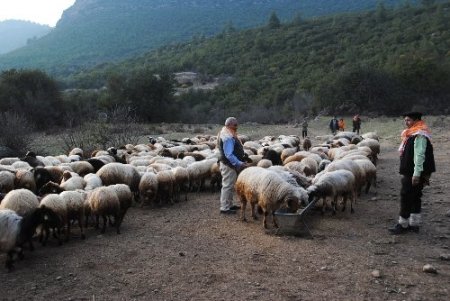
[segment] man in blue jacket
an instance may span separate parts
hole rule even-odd
[[[237,179],[238,172],[250,165],[245,162],[247,156],[244,151],[243,146],[237,135],[238,123],[236,117],[230,117],[225,120],[225,125],[220,132],[218,136],[218,145],[221,157],[220,160],[220,169],[222,177],[222,184],[220,202],[220,214],[233,214],[237,211],[241,207],[233,204],[233,199],[235,192],[234,186]]]

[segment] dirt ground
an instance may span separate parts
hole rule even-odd
[[[122,232],[119,236],[110,227],[103,236],[91,228],[87,230],[87,238],[82,242],[78,236],[59,247],[54,239],[45,247],[38,245],[34,252],[26,252],[26,258],[16,263],[16,269],[10,273],[2,267],[0,271],[0,300],[450,300],[450,206],[449,137],[441,132],[433,138],[438,171],[432,176],[431,187],[425,187],[423,201],[423,226],[418,234],[410,233],[400,236],[390,236],[386,228],[394,223],[398,214],[399,185],[397,145],[391,140],[382,140],[382,150],[378,165],[378,187],[357,201],[354,214],[339,212],[334,216],[329,212],[323,216],[312,210],[309,221],[314,238],[291,236],[264,230],[261,221],[242,222],[235,216],[219,215],[219,192],[190,193],[188,201],[158,209],[132,207],[123,223]],[[425,264],[433,265],[438,273],[426,273],[421,270]],[[3,266],[5,257],[1,254],[0,261]],[[374,276],[377,270],[380,277]]]

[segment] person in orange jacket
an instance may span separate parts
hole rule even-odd
[[[345,129],[345,122],[343,118],[341,118],[338,123],[339,131],[344,131]]]

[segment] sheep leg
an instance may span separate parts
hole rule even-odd
[[[268,229],[267,223],[267,219],[268,213],[267,211],[264,211],[263,225],[265,229]]]
[[[241,197],[241,220],[243,221],[247,221],[245,214],[246,209],[246,205],[247,203],[245,199],[243,200]]]
[[[101,233],[105,233],[106,229],[107,220],[107,216],[106,215],[102,215],[103,221],[103,226],[101,232]]]
[[[277,222],[277,219],[274,213],[274,211],[271,212],[273,226],[276,228],[279,228],[279,226]]]
[[[120,234],[120,227],[122,220],[121,216],[120,218],[119,215],[115,215],[114,217],[115,217],[116,226],[116,230],[117,234]]]
[[[99,222],[100,216],[98,213],[96,216],[96,220],[95,229],[98,229],[99,227]]]
[[[254,220],[258,220],[258,218],[256,212],[256,205],[255,203],[251,203],[251,215],[253,219]]]
[[[82,222],[83,218],[83,214],[79,214],[78,219],[78,223],[80,228],[81,238],[84,239],[85,239],[85,236],[83,227]]]
[[[7,257],[5,265],[9,272],[13,270],[14,266],[13,265],[13,256],[15,251],[13,250],[12,250],[7,253]]]
[[[344,212],[346,208],[347,198],[347,194],[344,194],[343,197],[342,201],[343,203],[342,210],[341,208],[342,212]]]

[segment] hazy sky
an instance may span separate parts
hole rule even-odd
[[[31,21],[36,23],[49,25],[54,27],[61,16],[64,10],[71,6],[75,3],[75,0],[0,0],[0,21],[10,19]]]

